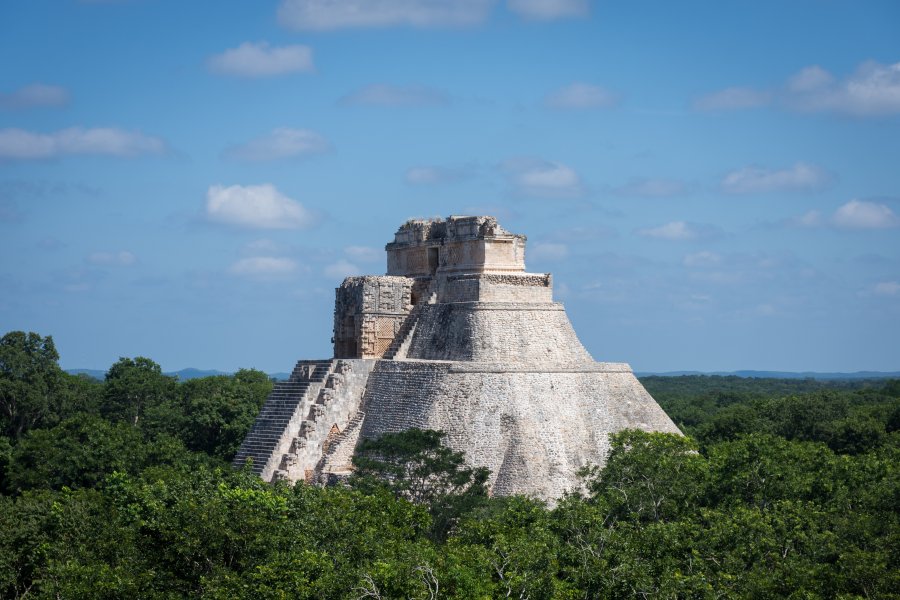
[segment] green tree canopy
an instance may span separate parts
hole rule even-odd
[[[150,359],[145,357],[123,358],[111,366],[105,377],[105,387],[101,410],[104,417],[116,421],[124,421],[137,426],[142,418],[149,415],[158,418],[157,420],[163,427],[168,419],[174,417],[171,413],[175,395],[176,379],[162,374],[160,366]]]
[[[433,519],[432,534],[437,539],[443,539],[460,515],[478,505],[487,495],[486,483],[490,472],[484,467],[473,468],[466,465],[464,455],[444,446],[442,442],[445,434],[439,431],[412,428],[403,432],[386,434],[375,440],[362,440],[353,459],[356,470],[352,479],[353,485],[361,490],[371,489],[373,485],[385,485],[399,498],[428,506]]]
[[[58,365],[59,356],[51,336],[44,337],[32,332],[12,331],[0,338],[0,434],[16,439],[32,428],[57,422],[61,411],[59,391],[63,374]]]

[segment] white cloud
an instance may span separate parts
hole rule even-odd
[[[831,184],[834,179],[832,174],[820,167],[808,163],[798,162],[790,168],[775,170],[752,166],[745,167],[727,174],[720,184],[722,191],[733,194],[760,193],[784,191],[793,192],[802,192],[819,190]]]
[[[576,109],[609,108],[615,106],[618,102],[618,96],[601,87],[585,83],[575,82],[551,93],[544,100],[544,105],[551,108],[560,109]]]
[[[521,194],[538,197],[558,198],[563,197],[576,197],[584,194],[584,187],[579,176],[572,168],[555,162],[532,158],[516,158],[505,161],[500,167],[516,191]]]
[[[291,259],[283,257],[261,256],[240,259],[231,265],[229,272],[235,275],[248,277],[261,278],[265,278],[280,277],[292,274],[297,270],[297,263]]]
[[[847,229],[886,229],[900,226],[900,219],[887,205],[861,200],[852,200],[837,209],[831,220],[832,224],[837,227]]]
[[[485,22],[496,0],[282,0],[278,10],[278,19],[280,24],[291,29],[320,31],[347,28],[373,28],[397,26],[408,26],[420,28],[473,26]]]
[[[675,179],[669,179],[661,178],[657,179],[641,178],[632,180],[625,185],[612,189],[613,193],[624,196],[637,197],[668,197],[682,195],[688,193],[688,185],[683,181]]]
[[[507,0],[507,6],[509,10],[527,19],[540,20],[551,20],[563,18],[584,17],[590,13],[590,5],[588,0]]]
[[[293,45],[278,47],[271,47],[266,41],[254,43],[245,42],[236,48],[229,49],[222,53],[209,58],[208,64],[210,69],[216,73],[244,77],[266,77],[298,72],[309,72],[314,70],[312,55],[312,51],[308,46],[298,45]]]
[[[652,228],[646,228],[637,230],[637,234],[645,237],[673,241],[687,241],[705,238],[711,238],[719,235],[719,231],[716,227],[682,221],[674,221]]]
[[[344,249],[345,254],[353,260],[356,260],[362,262],[376,262],[385,259],[385,253],[383,249],[374,248],[362,246],[349,246]]]
[[[702,251],[692,254],[686,255],[683,260],[683,264],[688,267],[710,267],[719,265],[722,261],[722,257],[714,252],[706,251]]]
[[[323,136],[313,131],[304,129],[276,128],[270,134],[252,140],[244,144],[229,149],[224,153],[228,158],[244,161],[264,161],[306,156],[324,152],[330,149],[330,144]]]
[[[271,184],[245,186],[235,185],[226,187],[219,185],[210,186],[207,193],[206,214],[211,221],[250,228],[267,229],[296,229],[310,226],[313,221],[312,214],[299,203],[282,194]]]
[[[120,251],[118,252],[94,252],[87,257],[87,262],[93,265],[102,266],[113,266],[113,267],[134,265],[137,261],[136,255],[128,251]]]
[[[878,282],[873,288],[874,293],[878,295],[889,296],[900,296],[900,282],[894,281]]]
[[[900,113],[900,62],[889,65],[883,65],[874,61],[869,61],[860,65],[852,75],[840,81],[821,67],[815,66],[805,68],[791,78],[786,87],[786,103],[792,108],[803,111],[816,112],[832,112],[857,116],[876,116],[896,114]]]
[[[342,280],[346,277],[361,275],[362,271],[357,266],[344,259],[341,259],[336,262],[325,267],[324,270],[325,275],[330,279]]]
[[[754,108],[769,105],[773,97],[771,92],[739,87],[731,87],[720,91],[703,96],[694,101],[693,105],[694,109],[702,111],[719,111]]]
[[[859,65],[853,74],[840,79],[818,65],[806,67],[788,79],[780,89],[769,91],[743,87],[733,87],[702,97],[693,104],[697,110],[720,110],[753,108],[773,103],[788,109],[803,112],[824,112],[862,117],[892,115],[900,113],[900,62],[886,65],[873,61],[868,61]]]
[[[555,243],[536,243],[528,251],[528,258],[537,261],[547,261],[549,262],[561,260],[568,256],[568,248],[565,244]]]
[[[389,107],[412,107],[444,105],[450,101],[448,95],[443,91],[418,85],[400,86],[379,83],[369,85],[352,92],[340,99],[338,103],[343,106],[363,105]]]
[[[37,83],[28,85],[12,92],[6,93],[0,92],[0,109],[23,109],[39,107],[54,107],[65,106],[70,100],[69,93],[64,87]]]
[[[0,159],[28,160],[56,158],[67,155],[101,155],[129,157],[145,154],[159,154],[165,150],[165,144],[161,139],[119,129],[111,128],[88,128],[74,127],[47,134],[36,133],[20,129],[0,129]]]

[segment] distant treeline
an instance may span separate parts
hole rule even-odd
[[[51,337],[12,331],[0,339],[0,598],[555,598],[900,598],[900,381],[841,382],[696,376],[643,378],[643,383],[689,437],[626,431],[614,436],[606,469],[584,468],[584,487],[551,507],[526,498],[490,498],[485,470],[466,467],[460,455],[442,446],[442,433],[414,430],[365,443],[356,459],[357,471],[348,484],[323,489],[306,485],[269,484],[228,464],[271,388],[269,377],[255,370],[182,382],[163,374],[155,361],[140,357],[119,359],[100,381],[63,372]]]

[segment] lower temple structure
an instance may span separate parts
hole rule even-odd
[[[252,458],[252,469],[265,480],[282,479],[324,484],[352,473],[352,457],[359,440],[415,427],[445,431],[445,444],[464,453],[469,464],[490,468],[489,488],[494,495],[523,494],[550,501],[579,486],[577,471],[588,464],[604,465],[610,434],[628,428],[678,433],[678,429],[638,381],[627,363],[595,362],[578,339],[562,305],[552,300],[552,276],[525,272],[525,236],[504,231],[494,218],[481,216],[409,221],[402,225],[387,249],[387,276],[348,277],[336,291],[333,359],[299,361],[288,380],[277,383],[234,460],[236,468]]]

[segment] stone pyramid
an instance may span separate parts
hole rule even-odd
[[[469,463],[491,469],[490,489],[496,495],[524,494],[551,501],[580,485],[576,472],[587,464],[604,464],[609,434],[628,428],[678,433],[678,429],[623,363],[596,362],[580,343],[562,305],[552,300],[552,276],[525,272],[525,236],[504,231],[493,217],[452,216],[444,220],[412,220],[403,224],[387,247],[387,276],[348,277],[336,291],[333,359],[299,362],[288,381],[277,383],[235,459],[236,467],[253,458],[252,468],[267,481],[277,478],[324,483],[350,474],[351,458],[359,439],[415,427],[444,430],[448,446],[465,453]]]

